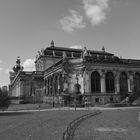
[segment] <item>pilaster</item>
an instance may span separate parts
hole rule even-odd
[[[119,94],[120,92],[120,87],[119,78],[120,72],[116,71],[115,72],[114,76],[115,74],[115,94]]]
[[[106,93],[105,78],[105,71],[103,70],[100,71],[101,81],[101,93],[104,94]]]
[[[134,86],[133,74],[134,73],[130,72],[128,74],[128,90],[129,94],[131,92],[133,92]]]

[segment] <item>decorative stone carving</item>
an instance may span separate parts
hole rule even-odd
[[[42,47],[41,52],[41,54],[44,55],[44,49]]]
[[[37,54],[36,56],[36,60],[37,60],[39,56]]]
[[[41,54],[40,50],[39,52],[38,50],[38,56],[42,55]]]
[[[67,58],[66,52],[64,50],[63,53],[63,59]]]
[[[89,56],[88,52],[86,47],[84,47],[83,52],[83,57],[88,56]]]
[[[102,50],[104,53],[105,51],[105,47],[103,45]]]

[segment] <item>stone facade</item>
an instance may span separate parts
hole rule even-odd
[[[12,81],[10,87],[11,87],[12,95],[17,96],[22,95],[35,96],[35,90],[36,88],[36,95],[41,93],[41,98],[43,95],[43,102],[54,103],[72,104],[75,100],[81,103],[86,103],[91,105],[100,104],[104,104],[112,102],[119,102],[124,99],[130,94],[139,90],[140,90],[140,61],[132,59],[125,59],[119,58],[113,54],[106,52],[104,46],[101,51],[87,50],[86,48],[82,49],[76,49],[60,47],[55,47],[53,40],[51,46],[38,52],[35,63],[36,68],[36,72],[30,72],[29,76],[26,72],[21,71],[17,73],[15,77],[11,74]]]
[[[46,95],[49,96],[56,96],[61,95],[62,92],[71,96],[75,93],[74,85],[77,83],[80,85],[80,92],[87,101],[88,102],[93,105],[96,104],[105,104],[111,102],[119,102],[125,98],[131,93],[140,89],[140,61],[134,60],[120,59],[116,60],[119,62],[114,61],[114,59],[112,56],[112,61],[107,61],[105,57],[104,60],[95,62],[95,59],[93,60],[92,56],[86,56],[86,57],[74,59],[67,58],[62,60],[57,63],[52,67],[46,70],[44,74],[45,84],[46,82],[45,87],[49,90],[46,90]]]

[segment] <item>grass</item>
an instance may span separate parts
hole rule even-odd
[[[96,116],[93,117],[87,120],[86,120],[82,123],[81,124],[76,131],[75,134],[74,140],[133,140],[139,140],[140,138],[140,123],[138,118],[140,110],[140,109],[129,109],[125,110],[117,110],[103,111],[100,115]]]
[[[0,113],[0,140],[60,140],[65,129],[66,129],[66,125],[74,119],[84,114],[89,113],[89,111],[72,111],[68,110],[70,111],[50,111],[42,112],[22,113],[5,113],[7,114]]]
[[[9,108],[5,110],[9,111],[13,111],[26,110],[34,110],[43,109],[52,108],[52,105],[43,103],[39,104],[12,104],[8,107]],[[59,107],[58,105],[57,107]]]

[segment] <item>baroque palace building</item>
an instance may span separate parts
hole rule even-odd
[[[140,90],[140,60],[132,59],[123,59],[118,57],[111,53],[106,52],[104,47],[99,51],[83,49],[77,49],[61,47],[56,47],[53,41],[52,41],[50,46],[38,52],[38,55],[36,56],[35,65],[36,71],[30,72],[24,71],[20,64],[20,58],[17,59],[16,66],[13,67],[14,72],[10,72],[10,85],[9,85],[11,97],[15,97],[19,99],[25,98],[39,100],[49,103],[58,103],[71,104],[76,101],[78,103],[88,102],[92,105],[99,104],[104,104],[112,102],[120,102],[128,96],[128,95]]]

